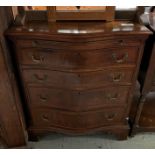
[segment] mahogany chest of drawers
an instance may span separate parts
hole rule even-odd
[[[18,68],[20,79],[26,100],[25,107],[25,111],[27,118],[27,124],[29,135],[36,135],[48,132],[60,132],[70,134],[81,134],[98,131],[102,131],[108,133],[112,133],[117,135],[119,139],[126,139],[128,134],[128,117],[130,108],[130,104],[133,94],[140,62],[143,51],[143,45],[150,32],[144,27],[136,23],[120,21],[108,22],[110,23],[98,22],[57,22],[52,24],[31,22],[23,26],[16,27],[16,26],[10,28],[6,34],[13,42],[15,51],[11,51]]]

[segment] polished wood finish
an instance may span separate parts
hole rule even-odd
[[[86,50],[86,49],[91,51],[94,50],[102,49],[106,50],[106,48],[115,48],[119,46],[126,46],[128,45],[130,47],[135,46],[133,47],[140,45],[140,41],[138,39],[134,41],[132,40],[127,40],[127,39],[122,37],[121,39],[116,37],[111,39],[116,39],[114,40],[101,40],[97,38],[94,38],[94,40],[88,40],[86,39],[85,41],[73,41],[69,40],[64,42],[60,41],[51,41],[37,40],[20,40],[17,42],[18,46],[18,47],[23,48],[39,48],[39,50],[50,50],[54,52],[56,50],[63,50],[64,52],[71,51],[78,51],[79,53],[79,49],[82,52],[86,52],[82,50]],[[79,38],[75,38],[73,39],[77,39]],[[75,43],[76,42],[76,45],[74,45]],[[74,46],[75,48],[75,49],[73,48]],[[116,50],[118,50],[117,48]]]
[[[29,92],[29,106],[33,106],[44,107],[44,106],[58,109],[62,109],[72,111],[83,111],[97,109],[107,107],[113,108],[112,107],[126,106],[127,103],[126,103],[129,91],[129,87],[127,86],[123,87],[125,86],[120,87],[116,90],[114,86],[109,88],[108,87],[95,89],[91,90],[75,91],[77,90],[64,90],[56,88],[50,88],[52,87],[47,88],[43,88],[39,86],[40,87],[29,86],[28,90]],[[64,108],[64,102],[66,103]],[[59,97],[61,94],[61,98]],[[124,96],[123,98],[120,96]]]
[[[129,128],[128,123],[129,112],[133,93],[135,86],[140,62],[143,51],[143,43],[151,32],[143,26],[131,21],[96,22],[59,22],[49,23],[41,21],[43,22],[29,22],[23,26],[13,26],[5,33],[12,41],[15,47],[15,52],[12,51],[18,66],[19,75],[21,79],[21,83],[25,94],[28,119],[28,128],[29,136],[34,138],[34,135],[37,135],[48,132],[60,132],[70,134],[84,134],[90,132],[103,131],[107,133],[112,133],[117,135],[119,139],[126,139],[127,137]]]
[[[7,147],[12,147],[25,145],[26,143],[26,134],[24,118],[21,102],[22,102],[19,95],[19,90],[18,90],[14,72],[11,61],[10,56],[8,45],[4,37],[4,33],[11,23],[13,19],[12,12],[10,7],[0,7],[0,58],[0,74],[1,72],[0,81],[0,140],[2,140]]]
[[[55,127],[62,128],[67,130],[68,128],[69,132],[71,129],[73,133],[79,132],[85,130],[89,129],[93,130],[94,128],[98,128],[103,126],[112,125],[121,125],[124,120],[124,110],[117,108],[111,110],[107,109],[98,110],[94,111],[78,112],[70,112],[52,109],[46,109],[42,108],[42,109],[37,108],[31,111],[32,114],[32,118],[33,126],[37,127],[50,128],[50,126]]]
[[[57,88],[67,89],[76,90],[82,90],[96,88],[105,86],[110,85],[131,85],[133,78],[134,70],[129,68],[129,70],[128,71],[124,70],[128,68],[121,68],[119,69],[109,69],[101,71],[83,72],[70,72],[52,71],[39,69],[24,69],[23,72],[23,79],[26,84],[30,85],[36,85],[38,84],[47,86],[51,86]],[[63,80],[62,78],[63,76]]]
[[[39,66],[42,68],[51,69],[49,68],[60,70],[66,70],[70,71],[76,69],[89,70],[87,69],[96,70],[104,70],[105,67],[111,66],[120,66],[123,64],[127,66],[129,65],[133,68],[136,64],[136,60],[138,56],[138,51],[139,49],[135,47],[129,47],[121,49],[116,48],[106,49],[103,50],[103,48],[101,49],[93,50],[93,53],[91,49],[88,51],[79,51],[79,50],[72,52],[73,50],[68,51],[70,50],[52,49],[44,49],[46,48],[39,49],[35,49],[30,47],[30,48],[19,50],[17,53],[20,58],[20,63],[23,64],[23,68],[26,68],[27,65]],[[80,61],[78,61],[82,59],[86,61],[83,63]],[[66,60],[69,63],[65,63]],[[110,50],[111,52],[108,51]]]

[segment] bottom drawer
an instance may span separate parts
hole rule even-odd
[[[56,127],[68,129],[78,129],[95,128],[102,127],[108,125],[116,125],[116,124],[124,122],[125,120],[124,110],[120,108],[115,108],[117,109],[103,109],[95,111],[81,112],[73,112],[63,111],[52,109],[36,109],[31,111],[32,113],[32,119],[33,123],[32,125],[36,127]]]

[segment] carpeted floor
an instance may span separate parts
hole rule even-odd
[[[79,136],[68,136],[60,134],[53,134],[46,136],[40,137],[40,140],[37,142],[28,142],[28,145],[25,147],[18,147],[20,148],[39,149],[98,149],[96,148],[103,149],[123,149],[121,148],[128,149],[151,149],[155,148],[155,133],[145,133],[141,134],[137,134],[135,137],[129,138],[127,139],[129,140],[122,141],[118,141],[112,136],[100,134],[93,135]],[[1,145],[0,148],[3,148]]]

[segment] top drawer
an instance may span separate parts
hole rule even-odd
[[[38,40],[18,40],[17,43],[17,47],[24,48],[31,48],[29,47],[38,48],[48,48],[57,49],[78,50],[90,50],[106,48],[118,46],[118,47],[122,46],[136,46],[140,45],[140,40],[136,39],[138,40],[132,39],[133,40],[126,38],[119,38],[121,39],[116,38],[115,40],[101,40],[97,41],[81,42],[72,42],[56,41]]]
[[[74,51],[60,50],[40,49],[27,48],[27,49],[18,50],[17,53],[19,59],[19,63],[23,66],[21,67],[26,67],[27,65],[31,65],[34,67],[42,67],[59,70],[72,70],[77,69],[90,70],[88,69],[94,70],[109,66],[133,65],[136,65],[137,59],[139,54],[139,50],[138,47],[127,47],[122,49],[114,48],[104,50],[104,49],[100,50]]]

